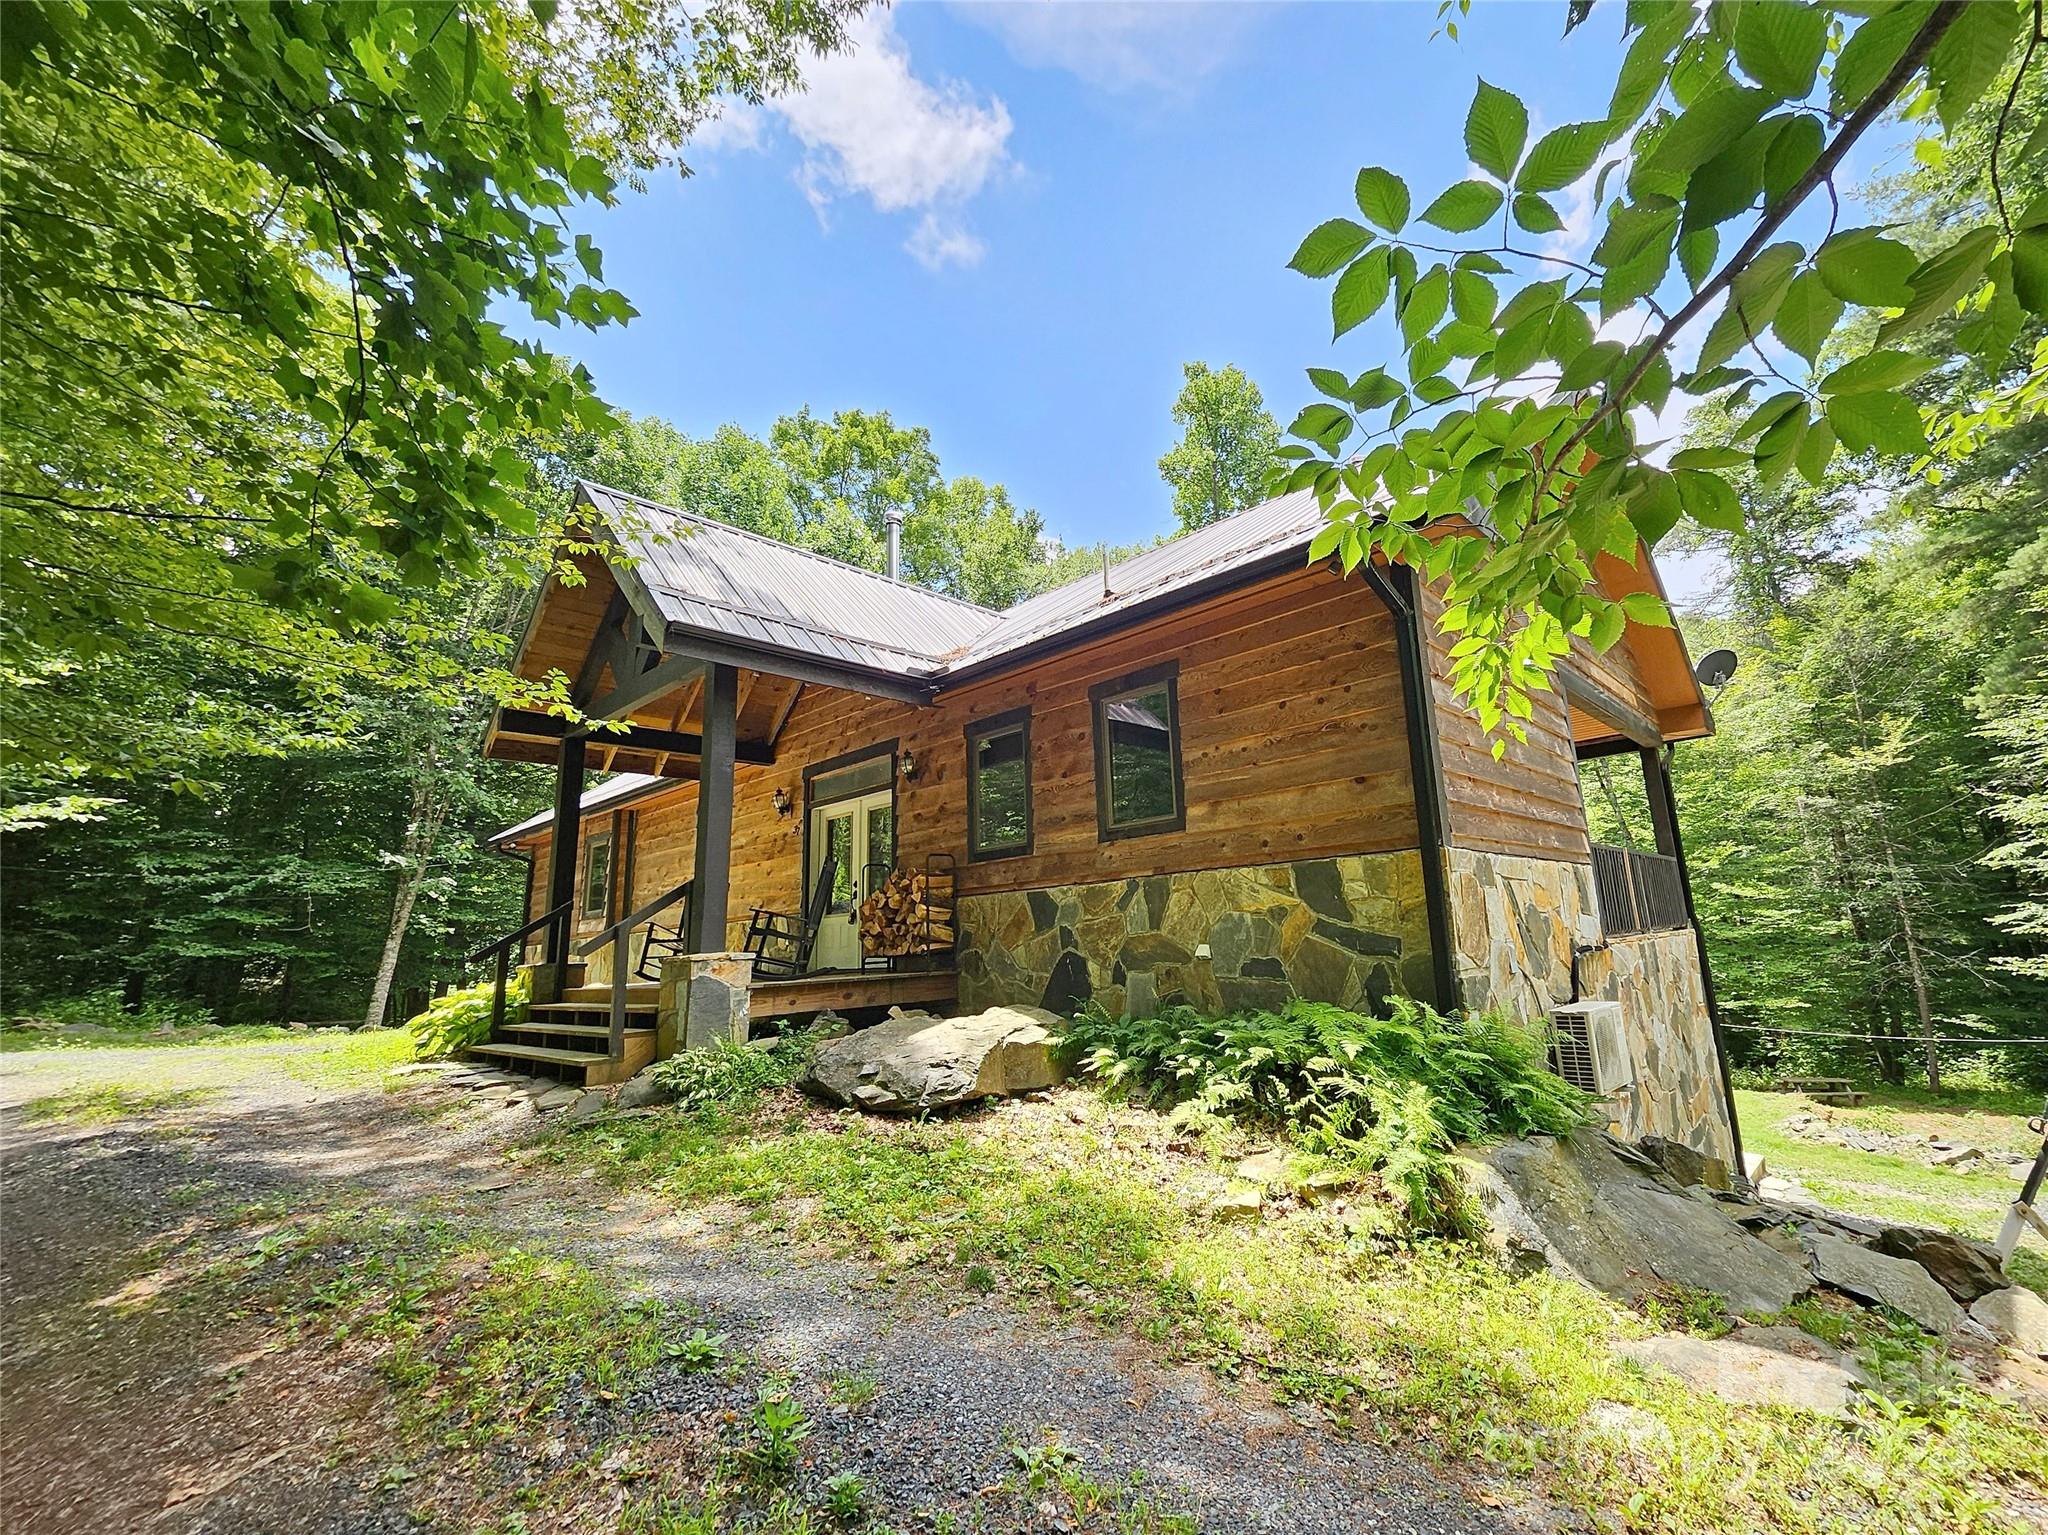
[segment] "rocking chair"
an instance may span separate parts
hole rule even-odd
[[[837,868],[837,854],[826,854],[815,887],[805,910],[798,914],[775,912],[756,907],[750,916],[744,949],[754,956],[754,975],[788,979],[806,973],[818,933],[829,910]]]
[[[690,897],[686,895],[677,910],[676,919],[672,927],[663,928],[650,920],[639,959],[633,974],[641,980],[658,982],[660,978],[660,961],[666,957],[688,953],[691,949],[686,936],[690,917]]]

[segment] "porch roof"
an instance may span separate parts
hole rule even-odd
[[[659,788],[676,788],[680,780],[663,775],[631,772],[616,774],[583,793],[579,803],[580,812],[584,814],[621,805]],[[499,847],[513,844],[533,834],[550,828],[555,817],[551,806],[521,822],[492,834],[483,840],[485,845]]]

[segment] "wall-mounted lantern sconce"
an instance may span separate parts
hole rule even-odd
[[[900,754],[899,763],[899,770],[902,778],[906,783],[912,781],[917,777],[918,765],[914,751],[907,749]]]
[[[789,816],[793,810],[793,803],[788,790],[784,787],[778,785],[773,792],[773,804],[778,816]]]

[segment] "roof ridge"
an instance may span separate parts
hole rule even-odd
[[[999,617],[1001,612],[963,598],[906,581],[893,581],[884,574],[754,530],[658,502],[646,497],[579,476],[577,485],[637,503],[675,517],[768,544],[776,548],[868,578],[898,590],[908,590],[992,617]]]

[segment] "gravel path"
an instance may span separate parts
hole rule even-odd
[[[0,1400],[0,1525],[16,1535],[98,1528],[293,1534],[413,1530],[405,1491],[385,1484],[397,1431],[375,1377],[336,1366],[330,1379],[239,1357],[233,1323],[196,1331],[174,1314],[119,1305],[145,1247],[193,1222],[195,1207],[343,1198],[407,1212],[429,1208],[614,1273],[624,1289],[700,1308],[746,1353],[789,1374],[817,1424],[810,1461],[863,1474],[877,1510],[903,1528],[927,1528],[911,1511],[954,1510],[965,1528],[1062,1529],[1052,1518],[984,1524],[985,1490],[1017,1468],[1009,1447],[1057,1439],[1095,1481],[1139,1477],[1154,1504],[1195,1515],[1203,1531],[1481,1533],[1544,1527],[1540,1512],[1509,1513],[1474,1502],[1441,1468],[1302,1424],[1250,1391],[1222,1390],[1205,1369],[1161,1365],[1136,1344],[1029,1319],[999,1299],[940,1298],[833,1261],[567,1173],[533,1168],[507,1181],[503,1153],[540,1130],[522,1093],[495,1107],[445,1086],[345,1093],[247,1069],[260,1047],[236,1046],[234,1080],[147,1122],[90,1129],[25,1121],[21,1102],[69,1086],[68,1060],[0,1056],[0,1323],[5,1323]],[[751,1398],[751,1390],[718,1376],[660,1369],[606,1412],[640,1424],[706,1420]],[[851,1412],[827,1404],[827,1381],[850,1372],[872,1379],[874,1401]],[[203,1079],[223,1050],[191,1048],[170,1068]],[[117,1070],[104,1054],[87,1064],[93,1077]]]

